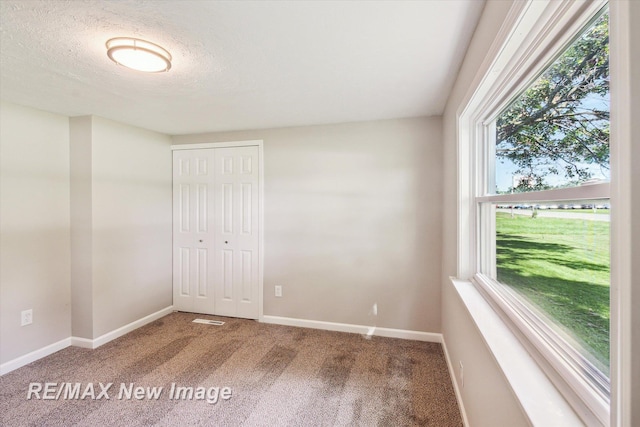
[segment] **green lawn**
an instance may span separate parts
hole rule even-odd
[[[609,291],[610,280],[609,271],[609,222],[518,216],[511,218],[509,214],[497,212],[496,216],[497,274],[500,282],[508,285],[523,295],[571,334],[590,352],[599,368],[605,373],[609,374],[609,336],[610,302]]]

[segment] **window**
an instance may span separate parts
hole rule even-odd
[[[487,213],[487,228],[495,231],[482,237],[496,250],[480,254],[489,268],[481,272],[501,285],[494,288],[509,301],[521,300],[520,314],[541,322],[557,335],[554,341],[558,351],[578,350],[573,364],[606,400],[610,397],[609,374],[609,197],[590,198],[594,196],[606,196],[607,187],[599,188],[596,183],[609,182],[609,78],[608,55],[608,14],[603,11],[545,70],[488,125],[495,134],[485,142],[494,146],[484,148],[494,154],[484,169],[485,173],[495,176],[495,187],[490,178],[484,196],[491,196],[480,203],[479,209]],[[556,197],[556,189],[565,189]],[[535,190],[537,198],[530,198]]]
[[[473,236],[471,248],[458,254],[465,271],[459,271],[459,276],[473,276],[475,283],[511,327],[515,329],[531,353],[587,424],[609,424],[610,388],[610,256],[609,75],[608,12],[605,1],[588,2],[528,2],[519,12],[530,19],[522,19],[505,44],[495,47],[495,57],[460,116],[458,140],[466,145],[459,158],[461,171],[459,236]],[[459,241],[460,248],[470,243]]]

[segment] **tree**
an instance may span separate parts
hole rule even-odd
[[[516,173],[532,178],[535,190],[548,187],[543,180],[548,174],[563,175],[572,181],[583,181],[592,177],[591,165],[597,165],[604,170],[609,170],[609,43],[608,14],[604,14],[591,26],[565,51],[559,56],[545,72],[500,115],[497,121],[497,137],[496,154],[498,158],[508,159],[518,167]]]

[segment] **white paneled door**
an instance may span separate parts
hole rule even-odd
[[[173,151],[174,161],[173,202],[174,208],[174,258],[173,278],[174,306],[176,310],[257,319],[259,314],[259,153],[258,146],[237,147],[179,150]]]

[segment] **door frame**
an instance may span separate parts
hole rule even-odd
[[[244,141],[212,142],[187,144],[171,145],[171,151],[182,150],[207,149],[219,148],[240,147],[257,146],[259,158],[258,213],[258,222],[259,226],[258,241],[258,249],[259,253],[258,260],[259,267],[258,272],[259,291],[258,298],[259,312],[258,321],[262,323],[264,315],[264,306],[263,302],[264,290],[264,157],[263,140],[246,140]]]

